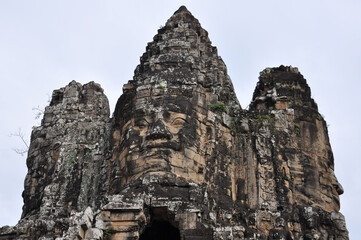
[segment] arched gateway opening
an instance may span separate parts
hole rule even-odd
[[[154,208],[150,210],[151,217],[151,221],[148,225],[144,230],[139,239],[142,240],[181,240],[180,235],[179,229],[171,224],[170,220],[169,222],[167,211],[166,208]]]
[[[181,240],[179,230],[175,227],[174,227],[168,222],[164,221],[160,221],[154,220],[144,231],[142,235],[140,236],[140,240]]]

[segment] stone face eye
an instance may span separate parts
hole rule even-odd
[[[174,121],[173,119],[172,126],[178,127],[182,127],[186,121],[185,119],[181,118],[176,118]]]
[[[138,119],[140,120],[136,120],[135,123],[134,128],[137,130],[142,130],[147,128],[149,124],[145,119]]]

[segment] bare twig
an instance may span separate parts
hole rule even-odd
[[[27,153],[29,149],[29,145],[27,141],[26,140],[25,135],[22,131],[20,127],[18,130],[19,131],[15,133],[11,133],[10,136],[11,137],[16,137],[20,138],[20,140],[24,143],[22,144],[26,147],[22,148],[15,148],[13,149],[16,153],[21,155],[22,156]]]
[[[36,111],[35,119],[39,119],[42,115],[43,117],[44,111],[45,110],[38,105],[37,107],[33,107],[32,110],[35,111]]]

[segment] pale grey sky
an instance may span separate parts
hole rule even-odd
[[[267,0],[251,1],[229,0],[222,1],[210,0],[155,0],[151,1],[83,0],[0,0],[0,81],[1,85],[0,106],[2,113],[0,119],[0,225],[15,225],[21,216],[23,182],[26,174],[26,158],[15,154],[12,149],[23,145],[18,138],[10,138],[9,134],[21,128],[29,140],[32,126],[39,124],[40,120],[36,120],[32,107],[45,106],[53,90],[64,86],[74,79],[84,84],[92,80],[102,85],[113,109],[116,101],[122,92],[122,85],[132,78],[134,70],[148,42],[152,40],[158,29],[182,4],[187,7],[209,33],[211,40],[226,64],[242,107],[246,107],[250,102],[260,71],[267,67],[290,65],[298,67],[311,87],[312,95],[329,125],[329,134],[335,158],[336,175],[346,191],[341,197],[341,211],[345,216],[351,240],[361,236],[358,205],[361,201],[361,158],[358,151],[361,146],[361,101],[359,97],[361,86],[361,0],[323,0],[313,1]]]

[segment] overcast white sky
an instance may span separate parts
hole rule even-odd
[[[88,0],[0,0],[0,81],[1,85],[0,104],[0,225],[15,225],[20,218],[21,213],[23,184],[26,173],[26,157],[17,155],[12,149],[23,145],[18,138],[10,138],[9,134],[21,128],[29,140],[32,126],[39,124],[40,120],[34,119],[36,113],[31,108],[45,105],[53,90],[65,86],[73,79],[84,84],[92,80],[102,85],[113,109],[116,101],[122,92],[122,85],[132,78],[134,70],[148,42],[152,40],[158,29],[182,5],[186,5],[209,33],[211,40],[226,64],[242,107],[246,107],[250,102],[260,71],[267,67],[290,65],[298,67],[311,87],[312,95],[329,125],[329,132],[335,158],[336,175],[346,191],[341,197],[341,211],[345,216],[351,240],[361,236],[359,220],[361,196],[361,158],[359,152],[361,145],[361,102],[360,98],[361,80],[361,0],[319,0],[315,1],[273,0],[244,1],[238,0],[162,0],[144,1]]]

